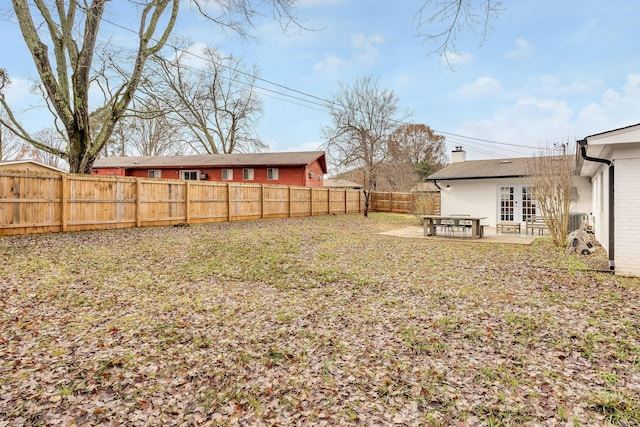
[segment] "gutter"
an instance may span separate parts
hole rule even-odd
[[[608,190],[609,194],[608,201],[609,199],[608,208],[608,225],[609,267],[612,272],[615,268],[615,243],[614,196],[614,161],[606,159],[591,157],[586,154],[588,142],[584,139],[577,142],[580,147],[581,155],[584,160],[602,163],[608,165],[609,175],[609,181]]]

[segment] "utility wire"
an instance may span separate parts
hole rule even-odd
[[[328,107],[335,106],[333,101],[293,88],[289,86],[256,76],[234,67],[224,64],[219,65],[238,73],[268,84],[303,96],[315,100],[313,101],[300,97],[259,86],[255,86],[256,88],[299,101],[316,105],[327,109],[320,109],[301,104],[297,102],[272,96],[272,98],[291,103],[321,112],[329,113]],[[537,147],[526,146],[495,141],[467,136],[440,130],[432,129],[437,133],[467,140],[505,146],[511,146],[521,148],[531,148],[536,149]],[[168,42],[166,45],[184,54],[190,55],[195,58],[206,61],[207,59],[193,52],[178,47]],[[103,17],[104,21],[116,27],[132,33],[137,34],[134,30]],[[474,146],[472,150],[485,154],[496,155],[500,157],[505,157],[504,154],[500,154],[481,150]],[[410,124],[409,122],[396,120],[399,125],[405,125]],[[248,85],[241,81],[233,80],[237,83]],[[516,153],[521,154],[514,150],[508,150]]]
[[[325,113],[330,113],[330,107],[337,107],[333,101],[293,88],[287,85],[263,78],[225,64],[220,64],[221,66],[229,69],[237,73],[253,78],[259,81],[298,95],[296,95],[265,87],[254,85],[255,88],[264,91],[260,94],[285,102],[288,102],[306,108]],[[466,146],[468,150],[500,157],[505,157],[504,153],[497,153],[479,148],[477,143],[483,143],[504,146],[510,146],[520,148],[528,148],[537,149],[537,147],[501,142],[485,139],[462,135],[432,128],[434,132],[447,136],[450,141],[457,138],[462,139],[464,143],[472,142],[476,142],[476,144]],[[165,45],[179,52],[201,60],[208,61],[208,59],[195,53],[176,46],[170,43]],[[115,27],[133,34],[139,34],[135,30],[115,22],[107,18],[103,17],[103,21]],[[2,16],[0,20],[17,25],[15,21],[11,20],[9,16]],[[400,125],[412,124],[410,122],[395,120]],[[235,83],[249,85],[249,83],[234,79]],[[516,153],[520,154],[520,152],[514,150],[502,149]],[[458,143],[453,147],[463,144]],[[446,145],[451,145],[448,141]],[[185,68],[191,68],[186,65]]]

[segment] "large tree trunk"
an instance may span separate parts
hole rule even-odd
[[[179,8],[179,0],[154,0],[142,5],[138,49],[131,74],[120,82],[116,82],[115,87],[102,106],[95,110],[103,113],[104,120],[97,135],[93,134],[90,122],[89,95],[92,78],[91,73],[100,25],[107,0],[92,0],[87,8],[74,2],[56,2],[55,9],[42,1],[13,0],[13,8],[27,46],[31,53],[42,83],[42,88],[50,108],[63,124],[67,134],[68,146],[65,151],[44,144],[31,137],[11,115],[12,132],[40,149],[68,159],[71,173],[91,174],[93,162],[111,135],[115,125],[127,109],[137,88],[147,58],[160,50],[165,44],[175,24]],[[33,18],[32,8],[42,20],[36,23]],[[46,34],[50,40],[46,42],[40,37]],[[160,22],[162,26],[159,34],[155,33]],[[53,47],[53,55],[49,54],[49,46]]]
[[[369,206],[370,206],[371,191],[370,189],[368,190],[363,191],[365,200],[364,207],[364,216],[367,217],[368,217]]]

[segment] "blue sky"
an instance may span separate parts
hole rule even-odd
[[[640,122],[640,26],[636,24],[640,11],[640,2],[629,0],[610,2],[591,0],[522,0],[506,3],[489,36],[480,48],[481,35],[466,31],[458,37],[458,54],[453,72],[436,56],[426,56],[432,47],[416,37],[417,30],[412,20],[422,1],[336,0],[305,0],[299,3],[299,17],[307,27],[320,30],[285,35],[276,21],[266,19],[257,21],[252,31],[255,40],[243,40],[231,33],[221,33],[219,29],[183,8],[175,34],[199,43],[205,43],[242,58],[246,65],[258,64],[265,110],[257,132],[273,151],[319,150],[323,141],[319,130],[331,120],[325,109],[314,103],[331,97],[339,88],[339,82],[348,83],[367,74],[379,77],[379,86],[394,90],[401,108],[412,113],[411,122],[426,124],[447,136],[448,149],[463,145],[469,159],[530,156],[540,148]],[[35,72],[16,23],[2,20],[0,35],[5,42],[0,49],[0,66],[8,70],[14,83],[7,96],[25,121],[49,124],[26,107],[35,101],[27,92]],[[118,28],[105,26],[103,30],[118,41]]]

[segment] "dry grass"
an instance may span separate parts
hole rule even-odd
[[[584,261],[598,263],[598,259],[567,256],[545,238],[527,246],[393,238],[374,234],[415,223],[411,216],[372,214],[369,219],[354,215],[227,223],[177,228],[149,228],[0,238],[0,426],[11,425],[448,425],[640,425],[640,281],[587,270]]]

